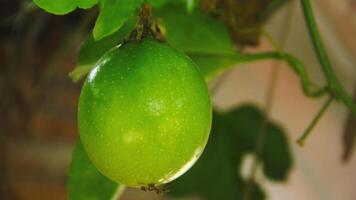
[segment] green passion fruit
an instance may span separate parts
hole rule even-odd
[[[132,187],[141,187],[149,185],[158,185],[166,183],[178,177],[188,170],[197,160],[202,153],[207,142],[210,130],[212,117],[212,108],[207,86],[197,67],[188,57],[164,43],[148,38],[137,41],[131,41],[121,46],[117,46],[108,52],[98,61],[86,80],[82,89],[79,102],[78,117],[80,138],[90,159],[100,172],[113,181]]]

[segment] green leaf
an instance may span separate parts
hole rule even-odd
[[[134,28],[137,18],[133,17],[126,21],[124,25],[118,31],[111,35],[96,42],[92,35],[89,35],[79,48],[77,65],[73,71],[69,75],[75,82],[79,80],[84,76],[91,71],[97,61],[102,56],[109,50],[115,46],[119,44],[129,35],[130,31]]]
[[[69,200],[104,200],[117,199],[117,198],[123,190],[124,186],[113,182],[101,174],[96,168],[90,161],[80,141],[78,141],[73,152],[71,165],[70,165],[68,181],[67,188],[68,186],[68,196]]]
[[[197,195],[208,200],[216,200],[220,199],[229,200],[237,200],[241,199],[245,188],[245,182],[240,173],[243,157],[248,153],[253,153],[256,139],[261,127],[262,114],[260,110],[253,106],[246,105],[224,114],[214,113],[212,131],[206,148],[202,156],[194,166],[185,174],[170,184],[169,188],[171,192],[167,194],[178,197],[184,197],[192,195]],[[284,181],[291,167],[291,158],[287,140],[284,132],[274,124],[268,121],[266,136],[266,142],[264,146],[264,152],[262,156],[262,163],[264,167],[264,171],[268,178],[275,180],[281,180],[282,174]],[[264,194],[258,183],[254,183],[251,194],[253,199],[257,200],[264,199]],[[274,174],[279,170],[278,175]]]
[[[160,7],[164,5],[166,2],[167,4],[167,0],[147,0],[148,3],[152,5],[152,7]]]
[[[198,65],[203,75],[207,81],[212,80],[215,76],[219,74],[230,66],[240,61],[240,54],[234,50],[229,34],[223,23],[214,18],[211,17],[199,9],[195,9],[193,13],[188,13],[182,4],[180,5],[174,5],[170,4],[159,10],[155,10],[154,15],[160,22],[163,27],[167,42],[175,48],[188,54]]]
[[[50,13],[60,15],[66,14],[72,11],[76,8],[78,7],[79,8],[86,9],[90,8],[98,3],[98,0],[33,0],[36,5],[41,8]]]
[[[99,40],[103,38],[112,34],[118,30],[123,26],[124,22],[134,15],[138,8],[140,7],[142,0],[101,0],[101,6],[100,13],[97,19],[94,27],[93,34],[95,40]]]
[[[163,33],[164,32],[168,42],[175,48],[186,53],[190,53],[223,54],[228,54],[235,53],[228,33],[224,25],[217,20],[209,16],[199,9],[195,9],[193,13],[189,14],[183,5],[174,5],[170,4],[162,8],[163,9],[154,10],[154,17],[157,18],[163,27]]]

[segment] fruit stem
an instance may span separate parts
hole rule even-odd
[[[158,40],[159,41],[164,41],[164,38],[159,27],[152,19],[152,8],[150,4],[148,3],[143,3],[141,6],[140,14],[139,15],[139,19],[136,28],[130,33],[129,40],[134,40],[139,41],[146,37],[152,37]]]
[[[141,7],[141,9],[139,19],[139,25],[141,25],[143,29],[143,34],[149,34],[150,30],[150,25],[152,24],[151,19],[152,9],[151,5],[147,3],[143,3]]]

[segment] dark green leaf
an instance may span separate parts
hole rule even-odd
[[[284,132],[280,127],[273,123],[267,121],[267,127],[262,156],[263,169],[266,176],[271,179],[277,181],[282,181],[286,179],[289,171],[292,166],[292,161],[291,154],[289,148],[288,141]],[[228,119],[230,126],[231,130],[235,130],[238,134],[235,139],[237,141],[241,141],[240,145],[245,151],[253,153],[254,151],[256,139],[261,130],[262,116],[261,112],[257,109],[251,106],[246,106],[237,110],[231,111],[228,115]]]
[[[242,158],[248,153],[252,153],[254,149],[256,139],[260,129],[262,116],[261,111],[252,106],[244,106],[225,114],[214,113],[213,124],[211,134],[206,148],[202,156],[194,166],[184,175],[171,183],[169,188],[171,191],[169,195],[181,197],[192,195],[200,196],[208,200],[216,200],[220,199],[229,200],[237,200],[241,199],[245,188],[245,182],[240,173],[240,169],[242,162]],[[265,167],[264,171],[266,172],[267,177],[271,177],[275,180],[281,180],[281,173],[284,179],[291,167],[291,159],[287,141],[284,132],[275,125],[269,122],[266,134],[266,143],[264,147],[264,152],[262,156],[262,163]],[[258,185],[258,183],[254,183],[252,189],[252,199],[258,200],[264,198],[264,194]]]
[[[87,9],[97,4],[99,0],[33,0],[36,5],[41,8],[50,13],[61,15],[66,14],[72,11],[76,8],[79,7],[77,8]]]
[[[68,189],[68,198],[71,200],[107,200],[114,199],[124,190],[124,186],[115,183],[108,179],[100,173],[90,161],[84,150],[84,149],[80,141],[78,141],[72,155],[72,160],[69,172],[68,183],[67,185]]]
[[[229,200],[231,199],[238,200],[243,188],[243,181],[237,172],[237,166],[233,165],[235,160],[241,160],[242,156],[241,152],[233,152],[231,151],[229,143],[229,136],[230,132],[227,131],[224,122],[224,117],[215,113],[213,117],[213,124],[212,129],[207,146],[206,147],[203,154],[196,164],[185,174],[181,177],[174,181],[169,186],[170,191],[169,195],[184,197],[188,195],[196,195],[208,200],[215,200],[220,199]],[[230,158],[232,152],[236,156],[234,160]]]
[[[101,0],[101,6],[100,13],[97,19],[94,27],[93,34],[95,40],[99,40],[103,38],[112,34],[121,28],[125,21],[132,17],[141,5],[142,0]]]
[[[286,136],[283,132],[279,127],[272,124],[268,124],[268,130],[263,151],[262,159],[263,161],[263,168],[264,174],[272,180],[279,181],[286,180],[288,173],[289,169],[291,169],[292,165],[292,160],[291,155],[289,151],[289,147]]]

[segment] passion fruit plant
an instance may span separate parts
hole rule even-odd
[[[68,199],[118,199],[126,187],[140,188],[145,191],[167,192],[166,195],[181,197],[196,195],[208,200],[223,199],[264,199],[265,194],[254,178],[254,169],[248,179],[243,179],[240,170],[244,156],[249,153],[255,154],[255,168],[261,162],[265,177],[275,181],[285,181],[293,163],[286,135],[279,125],[270,121],[265,111],[248,104],[240,106],[225,113],[213,112],[207,84],[227,70],[240,63],[253,62],[266,59],[275,59],[285,61],[299,76],[303,92],[309,97],[330,96],[298,142],[302,144],[309,133],[332,101],[340,101],[355,114],[356,106],[337,79],[330,64],[316,25],[309,0],[300,0],[311,38],[327,82],[326,86],[320,88],[310,80],[302,63],[292,55],[284,52],[262,28],[264,22],[287,0],[200,0],[63,0],[59,1],[45,0],[33,0],[36,5],[48,12],[59,15],[67,14],[77,8],[88,9],[97,5],[99,13],[92,32],[82,44],[78,52],[78,64],[69,76],[76,82],[87,75],[80,97],[78,108],[78,124],[80,137],[74,150],[68,180]],[[242,54],[243,47],[257,45],[261,35],[267,36],[277,51]]]

